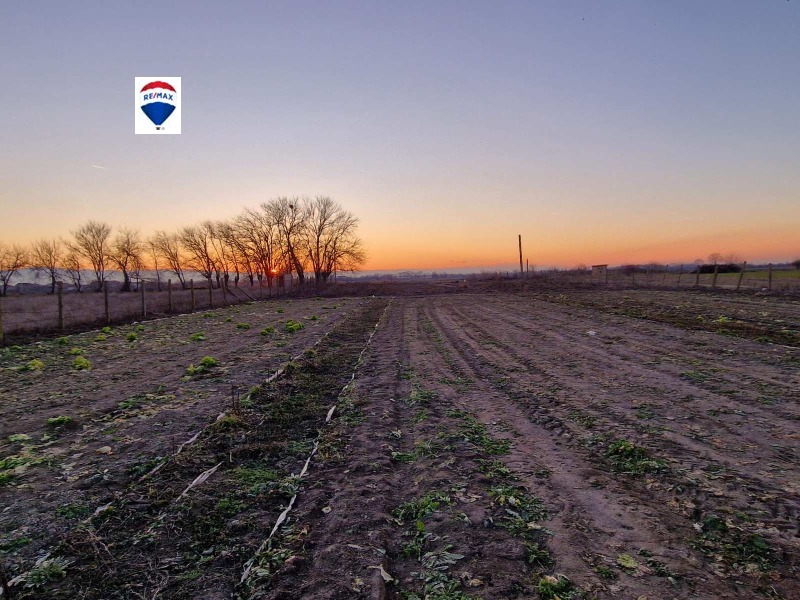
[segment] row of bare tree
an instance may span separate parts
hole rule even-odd
[[[79,292],[87,286],[86,271],[92,272],[91,281],[99,291],[112,270],[120,272],[123,278],[122,291],[130,291],[132,279],[139,279],[143,270],[152,270],[160,284],[161,273],[167,271],[175,275],[183,288],[187,285],[187,273],[196,272],[217,286],[237,284],[244,278],[252,285],[257,281],[272,287],[275,277],[294,272],[301,284],[311,277],[318,283],[325,282],[335,271],[353,271],[367,259],[363,244],[357,234],[358,219],[330,197],[278,198],[261,204],[257,209],[247,209],[228,221],[207,221],[171,232],[159,231],[145,238],[136,230],[121,227],[115,234],[107,223],[89,221],[73,231],[70,239],[43,239],[32,244],[30,248],[0,244],[0,292],[5,295],[11,279],[23,269],[30,267],[47,276],[54,292],[57,281],[66,280]]]

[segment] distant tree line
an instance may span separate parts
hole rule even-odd
[[[335,271],[353,271],[366,261],[366,253],[362,241],[357,234],[358,219],[330,197],[319,196],[314,198],[277,198],[263,203],[256,209],[247,209],[232,219],[221,221],[206,221],[170,232],[158,231],[148,237],[142,236],[138,230],[122,227],[115,231],[106,223],[90,220],[73,231],[68,239],[56,238],[39,240],[28,247],[0,244],[0,293],[5,296],[11,279],[25,268],[32,268],[49,278],[51,294],[55,291],[56,283],[63,280],[70,282],[79,293],[89,287],[101,290],[111,271],[119,271],[123,278],[122,291],[131,291],[131,281],[141,278],[142,270],[153,270],[160,286],[162,272],[173,273],[185,290],[188,283],[186,273],[196,272],[217,287],[235,285],[244,280],[252,284],[263,282],[271,288],[276,277],[294,272],[301,284],[312,278],[317,283],[326,282]],[[86,281],[87,270],[92,276]]]
[[[724,254],[720,253],[711,253],[706,260],[699,258],[688,264],[679,265],[681,269],[688,266],[687,272],[693,274],[708,274],[716,272],[721,273],[738,273],[742,271],[744,260],[741,256],[735,253]],[[611,270],[618,270],[629,276],[633,274],[652,274],[670,272],[675,272],[679,267],[655,262],[644,264],[624,264]],[[589,273],[589,268],[586,264],[580,263],[573,269],[578,273]],[[800,271],[800,258],[788,263],[796,269]]]

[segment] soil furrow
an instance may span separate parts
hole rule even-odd
[[[520,435],[508,464],[522,475],[526,484],[535,485],[547,504],[558,511],[553,523],[547,526],[555,532],[551,542],[556,558],[592,588],[597,593],[609,598],[616,598],[621,593],[631,597],[645,595],[657,586],[664,595],[670,593],[670,584],[646,579],[628,578],[614,585],[607,585],[587,572],[593,562],[614,564],[616,555],[635,552],[642,549],[652,552],[666,562],[677,572],[696,583],[702,582],[707,575],[699,568],[700,563],[671,532],[671,526],[658,518],[659,507],[656,503],[643,511],[639,497],[618,489],[607,480],[604,472],[559,441],[560,433],[538,426],[527,417],[508,396],[497,392],[491,384],[480,383],[479,392],[468,406],[486,422],[511,422]],[[446,325],[433,306],[430,315],[459,357],[458,363],[464,374],[478,382],[488,381],[487,372],[470,351],[465,351],[456,333],[460,328]],[[690,597],[707,598],[721,597],[695,590]],[[577,548],[586,550],[584,556],[574,553]],[[547,474],[542,488],[543,481],[536,474]]]

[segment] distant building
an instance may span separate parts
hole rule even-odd
[[[592,265],[591,270],[593,276],[605,277],[607,273],[608,265],[606,264],[602,264],[598,265]]]

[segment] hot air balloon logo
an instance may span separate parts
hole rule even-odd
[[[177,92],[173,86],[168,83],[161,81],[154,81],[145,85],[141,90],[142,98],[142,102],[141,109],[150,120],[159,128],[172,114],[176,108],[177,98]]]
[[[180,133],[180,103],[179,99],[180,83],[180,77],[153,77],[149,78],[135,77],[136,107],[137,115],[135,133]]]

